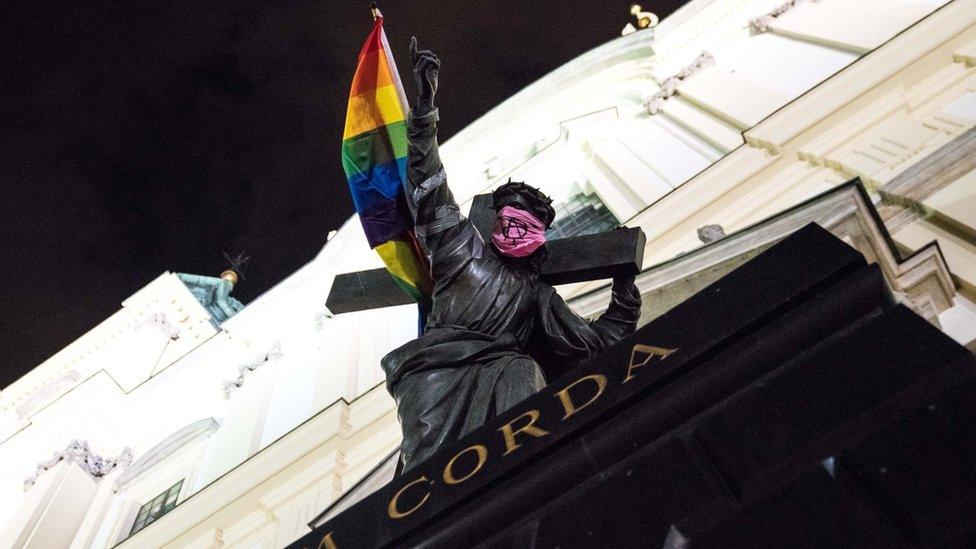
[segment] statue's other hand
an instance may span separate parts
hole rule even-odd
[[[413,66],[413,75],[418,95],[416,109],[421,116],[434,109],[434,98],[437,89],[440,60],[435,54],[428,50],[417,50],[417,38],[412,36],[410,46],[410,53]]]
[[[618,291],[628,293],[637,293],[639,296],[639,291],[636,286],[636,277],[633,275],[620,275],[613,278],[612,283],[612,289]]]

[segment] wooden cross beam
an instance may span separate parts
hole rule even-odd
[[[555,285],[611,278],[615,276],[637,275],[641,270],[646,237],[640,228],[623,228],[604,233],[556,239],[548,243],[550,253],[542,268],[541,277],[544,282]],[[336,276],[326,303],[327,308],[334,314],[401,305],[412,304],[413,300],[397,286],[392,277],[385,268],[341,274]],[[469,219],[487,243],[496,218],[489,193],[474,197]]]

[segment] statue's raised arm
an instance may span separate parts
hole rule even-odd
[[[410,53],[413,73],[416,89],[418,94],[415,109],[417,115],[422,116],[434,110],[434,98],[437,89],[440,60],[431,50],[418,50],[416,37],[412,37],[410,45]]]
[[[416,236],[427,254],[431,265],[431,274],[435,284],[453,276],[471,257],[479,255],[483,245],[482,239],[467,220],[463,217],[447,183],[447,177],[438,152],[437,133],[438,110],[434,103],[440,65],[440,59],[428,50],[417,50],[417,38],[412,38],[410,46],[412,69],[416,91],[415,104],[408,117],[408,162],[404,193],[414,222]]]
[[[443,169],[438,152],[437,131],[438,111],[434,104],[434,98],[436,94],[440,64],[439,58],[428,50],[417,50],[417,39],[413,37],[410,44],[410,54],[416,93],[415,103],[408,118],[409,152],[406,194],[416,221],[416,202],[413,198],[417,188],[426,181],[438,175]]]

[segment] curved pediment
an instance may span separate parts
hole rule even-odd
[[[116,488],[120,488],[140,475],[190,443],[207,438],[220,427],[220,423],[211,416],[192,423],[171,434],[159,442],[123,471],[115,483]]]

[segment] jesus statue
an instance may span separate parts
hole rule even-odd
[[[405,194],[420,244],[429,260],[433,282],[432,306],[423,335],[387,354],[382,361],[388,388],[396,401],[403,435],[400,457],[406,470],[430,457],[441,445],[457,439],[541,389],[547,383],[537,360],[539,353],[572,366],[635,331],[642,301],[632,276],[614,278],[611,302],[606,312],[596,320],[586,320],[574,313],[550,285],[540,280],[540,267],[547,257],[546,232],[556,216],[550,198],[531,185],[509,181],[491,194],[496,220],[488,243],[461,213],[449,187],[438,152],[437,133],[438,110],[434,103],[441,60],[429,50],[418,51],[415,37],[411,40],[410,51],[417,98],[408,118],[409,149]]]

